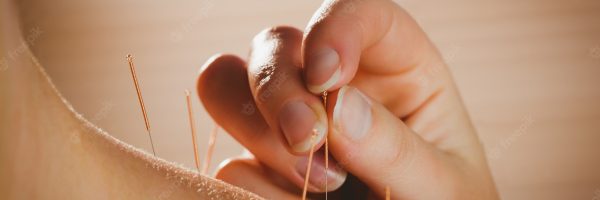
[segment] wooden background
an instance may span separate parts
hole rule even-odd
[[[443,53],[452,69],[464,99],[488,153],[492,170],[503,199],[600,199],[600,0],[547,0],[429,1],[403,0],[397,2],[413,14]],[[51,1],[21,0],[24,34],[33,42],[32,48],[63,94],[83,115],[116,137],[139,148],[150,149],[125,57],[128,52],[136,56],[137,69],[150,118],[158,156],[193,168],[193,158],[183,90],[193,88],[198,69],[211,54],[225,52],[246,56],[250,39],[263,28],[281,24],[292,25],[302,29],[320,2],[315,0],[291,1],[265,0],[240,1],[224,0],[166,1],[120,0],[91,1],[69,0]],[[228,134],[219,134],[212,170],[222,159],[242,153],[242,149]],[[195,113],[200,122],[200,150],[205,151],[209,131],[214,125],[198,101],[194,101]]]

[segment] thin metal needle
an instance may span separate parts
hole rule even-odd
[[[192,107],[191,99],[189,90],[186,89],[185,91],[187,106],[189,120],[190,124],[192,139],[194,154],[194,158],[196,167],[198,171],[199,173],[200,171],[200,166],[198,154],[198,150],[196,140],[196,129],[194,121],[195,121],[193,114]]]
[[[328,130],[325,134],[325,149],[324,153],[325,159],[325,199],[327,200],[328,198],[328,167],[329,169],[328,160]],[[322,95],[324,107],[327,109],[327,95],[328,95],[327,91],[323,91]]]
[[[215,125],[212,131],[209,139],[208,148],[206,153],[204,165],[201,174],[202,174],[206,175],[208,171],[212,157],[213,152],[216,141],[216,137],[218,132],[219,126],[215,124]]]
[[[302,200],[306,200],[308,184],[309,180],[310,173],[312,165],[313,156],[313,152],[316,144],[315,139],[317,134],[317,130],[313,130],[313,133],[311,137],[311,148],[309,154],[308,163],[305,178],[304,186],[302,196]]]
[[[325,137],[325,199],[327,200],[328,198],[328,167],[329,169],[328,162],[328,143],[327,134]]]
[[[147,116],[147,112],[145,107],[141,93],[141,91],[138,80],[136,75],[135,68],[133,62],[133,56],[130,54],[127,55],[127,59],[130,69],[131,73],[134,83],[138,98],[140,106],[141,106],[143,117],[145,122],[145,126],[149,136],[152,148],[153,155],[156,156],[155,150],[153,142],[152,135],[150,130],[150,126],[149,121]]]

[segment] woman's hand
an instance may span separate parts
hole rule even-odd
[[[316,151],[310,178],[310,192],[321,192],[325,190],[326,175],[328,190],[338,189],[344,182],[348,172],[365,184],[375,197],[384,197],[384,187],[390,186],[393,199],[497,199],[497,193],[487,165],[485,155],[446,65],[435,47],[411,17],[391,0],[341,0],[325,2],[310,21],[305,33],[291,27],[277,27],[266,30],[257,35],[253,41],[251,53],[247,62],[233,55],[214,56],[204,67],[198,80],[198,92],[207,110],[216,121],[251,152],[255,157],[232,160],[221,168],[216,177],[264,196],[279,199],[297,197],[303,184],[308,152],[311,146],[311,136],[316,129],[316,149],[321,148],[327,131],[330,148],[330,172],[324,173],[324,158],[322,150]],[[320,93],[325,90],[330,92],[326,107],[321,103]]]

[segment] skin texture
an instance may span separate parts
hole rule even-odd
[[[16,11],[11,1],[0,1],[0,52],[8,52],[16,49],[18,56],[12,57],[0,73],[0,164],[0,199],[263,199],[256,195],[218,180],[200,175],[188,169],[152,156],[118,140],[93,125],[76,113],[54,87],[40,64],[23,43]]]
[[[316,12],[304,32],[292,27],[280,26],[264,30],[254,38],[250,55],[246,60],[233,55],[216,55],[207,62],[198,78],[198,92],[206,109],[216,121],[253,154],[255,158],[233,159],[223,167],[216,177],[260,194],[281,194],[278,198],[298,197],[304,181],[302,170],[298,170],[307,154],[308,148],[298,148],[293,141],[307,140],[320,125],[326,123],[332,158],[331,166],[337,167],[329,178],[329,190],[359,198],[366,189],[369,198],[384,198],[384,187],[390,186],[392,199],[497,199],[498,195],[482,147],[447,66],[435,47],[408,13],[390,0],[333,0],[325,2]],[[321,194],[324,190],[324,173],[322,168],[312,166],[314,171],[322,173],[311,177],[309,191]],[[319,103],[322,89],[330,92],[326,107]],[[317,137],[316,155],[322,155],[323,137]],[[298,106],[288,110],[291,101],[306,104],[310,109],[302,109]],[[239,107],[256,108],[256,112],[246,113],[239,112]],[[228,175],[239,170],[248,172],[235,176]],[[326,120],[320,116],[326,111]],[[261,188],[251,187],[260,183]],[[316,159],[319,164],[323,159]]]
[[[289,27],[274,27],[259,33],[253,42],[251,55],[246,60],[230,55],[218,55],[208,61],[198,79],[198,91],[206,108],[218,123],[249,149],[255,157],[236,158],[225,163],[218,173],[218,178],[269,198],[278,199],[299,198],[307,148],[297,148],[288,142],[307,138],[317,121],[326,126],[329,134],[332,172],[329,182],[330,198],[368,197],[381,199],[385,186],[391,186],[393,199],[496,199],[497,195],[481,146],[447,68],[434,47],[407,13],[390,1],[357,1],[326,1],[309,24],[305,32]],[[27,50],[18,59],[12,60],[8,69],[0,74],[1,113],[0,176],[7,177],[0,183],[0,193],[8,199],[111,198],[139,199],[166,198],[232,199],[259,198],[251,194],[152,157],[116,140],[87,122],[73,111],[54,88],[33,56]],[[357,114],[370,117],[367,132],[364,138],[347,137],[349,132],[338,120],[354,115],[342,106],[350,99],[341,94],[359,94],[368,101],[368,108]],[[11,50],[20,45],[16,16],[7,1],[2,1],[2,52]],[[340,68],[329,68],[312,60],[315,54],[321,54],[323,46],[335,50],[339,58],[328,60]],[[299,116],[281,111],[291,102],[306,102],[315,115]],[[321,194],[324,190],[322,169],[314,168],[309,191]],[[302,121],[299,126],[286,130],[308,130],[295,133],[290,137],[281,124],[281,118]],[[331,92],[327,107],[321,106],[318,94],[320,87]],[[318,137],[316,163],[322,162],[322,137]],[[239,107],[257,108],[253,112],[239,113]]]

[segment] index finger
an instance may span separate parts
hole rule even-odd
[[[407,70],[412,67],[418,67],[425,61],[433,59],[441,60],[438,52],[414,20],[401,8],[392,1],[378,0],[329,0],[324,2],[311,20],[307,28],[303,43],[304,75],[308,89],[313,93],[317,93],[339,89],[343,85],[347,84],[352,80],[360,65],[362,69],[376,74],[389,73],[399,73]]]

